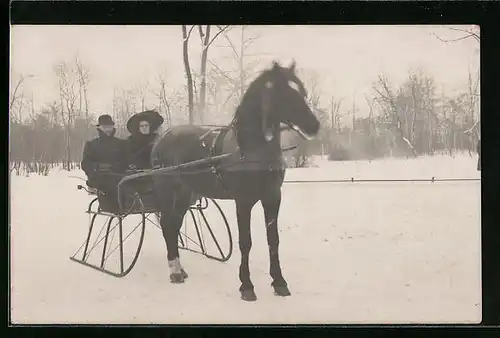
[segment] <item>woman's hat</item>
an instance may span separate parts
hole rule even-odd
[[[163,117],[156,111],[152,110],[146,110],[148,111],[141,112],[134,115],[128,120],[127,125],[127,130],[132,134],[136,133],[139,129],[140,121],[147,121],[150,126],[150,132],[154,132],[164,121]]]
[[[115,124],[110,115],[106,114],[99,116],[98,121],[98,122],[97,126],[108,125],[113,125]]]

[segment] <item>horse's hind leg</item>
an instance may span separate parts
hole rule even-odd
[[[185,278],[187,278],[187,274],[181,265],[179,257],[178,238],[180,229],[182,226],[183,218],[189,207],[190,199],[191,198],[183,196],[179,198],[175,198],[172,202],[171,207],[161,213],[161,218],[160,222],[167,249],[167,257],[170,270],[170,278],[172,283],[183,283]]]
[[[289,296],[290,294],[287,284],[282,274],[279,258],[279,244],[278,221],[278,217],[281,201],[281,193],[278,191],[277,193],[268,195],[264,198],[261,201],[264,211],[265,217],[267,238],[269,250],[270,262],[270,274],[273,280],[271,285],[274,287],[275,294],[281,296]]]

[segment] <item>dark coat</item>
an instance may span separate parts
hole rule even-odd
[[[124,141],[113,136],[108,136],[98,129],[99,137],[87,142],[84,147],[83,156],[81,163],[81,168],[90,179],[97,171],[104,169],[110,170],[111,172],[122,173],[126,170],[126,150]]]
[[[157,134],[142,135],[144,134],[136,133],[138,134],[132,134],[127,140],[127,144],[126,148],[127,154],[127,161],[130,167],[137,169],[148,169],[152,168],[151,161],[151,151]]]

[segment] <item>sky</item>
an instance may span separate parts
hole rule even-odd
[[[308,74],[317,74],[324,103],[332,96],[345,99],[343,104],[365,104],[364,93],[371,93],[371,88],[378,75],[383,73],[395,84],[401,84],[408,75],[408,70],[420,68],[433,77],[440,91],[450,93],[466,87],[469,68],[475,75],[479,68],[479,43],[472,38],[448,43],[440,41],[434,34],[444,39],[454,39],[462,34],[448,27],[461,27],[469,29],[474,26],[326,26],[311,25],[307,26],[251,26],[245,30],[248,36],[258,36],[247,51],[259,62],[258,69],[269,67],[273,59],[288,64],[293,58],[297,63],[297,67]],[[167,74],[168,85],[179,88],[185,83],[182,56],[182,35],[180,26],[24,26],[14,25],[11,29],[11,83],[15,83],[21,73],[35,75],[26,81],[23,91],[33,93],[36,109],[40,108],[58,97],[57,80],[53,70],[55,64],[62,61],[70,61],[78,54],[83,63],[90,69],[89,99],[91,112],[111,112],[114,88],[127,88],[144,81],[154,82],[157,75],[161,73]],[[223,46],[225,39],[219,37],[209,49],[209,59],[223,69],[233,68],[229,49]],[[193,67],[198,68],[200,38],[194,31],[190,43],[191,60]],[[237,43],[241,33],[241,26],[233,26],[228,34]]]

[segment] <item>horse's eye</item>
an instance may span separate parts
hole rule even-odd
[[[292,81],[289,81],[288,84],[291,88],[300,93],[300,90],[298,85],[296,85],[298,84]]]

